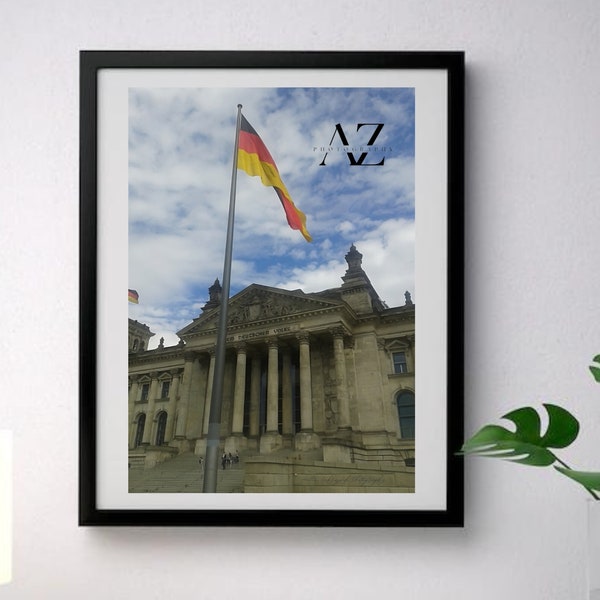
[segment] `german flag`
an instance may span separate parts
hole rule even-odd
[[[129,302],[131,302],[137,304],[139,303],[139,296],[137,291],[136,290],[128,289],[128,298]]]
[[[237,155],[237,167],[251,176],[259,176],[263,184],[274,188],[284,209],[289,226],[295,230],[300,230],[306,241],[311,242],[312,238],[306,228],[306,215],[296,207],[280,177],[277,167],[270,153],[257,133],[242,114]]]

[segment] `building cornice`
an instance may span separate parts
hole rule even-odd
[[[158,361],[179,360],[183,359],[185,347],[180,345],[173,347],[169,347],[162,349],[156,349],[138,352],[129,354],[129,366],[141,365],[149,363],[154,363]]]

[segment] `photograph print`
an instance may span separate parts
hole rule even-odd
[[[426,200],[415,195],[415,86],[344,86],[253,87],[129,87],[127,100],[128,170],[128,383],[127,440],[114,438],[113,444],[127,444],[128,494],[197,494],[208,491],[223,494],[414,494],[419,464],[415,449],[418,412],[415,314],[421,291],[415,287],[415,205]]]

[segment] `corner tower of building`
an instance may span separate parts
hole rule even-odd
[[[129,319],[128,334],[128,348],[130,353],[143,351],[147,349],[150,338],[155,335],[148,326],[135,320]]]
[[[362,267],[362,260],[363,256],[356,248],[353,243],[345,257],[348,267],[344,276],[342,276],[343,283],[341,287],[341,299],[354,309],[357,314],[361,314],[378,312],[386,308],[383,302],[379,299],[378,295]]]

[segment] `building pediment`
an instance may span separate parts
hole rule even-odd
[[[415,339],[414,338],[414,334],[398,336],[388,339],[379,339],[380,348],[391,354],[394,352],[403,352],[411,350],[414,346]]]
[[[310,297],[300,290],[289,291],[253,284],[230,299],[228,313],[228,327],[251,325],[253,326],[264,322],[285,319],[319,311],[343,307],[343,302],[339,301]],[[216,329],[218,324],[220,309],[216,308],[202,315],[177,334],[182,337]]]

